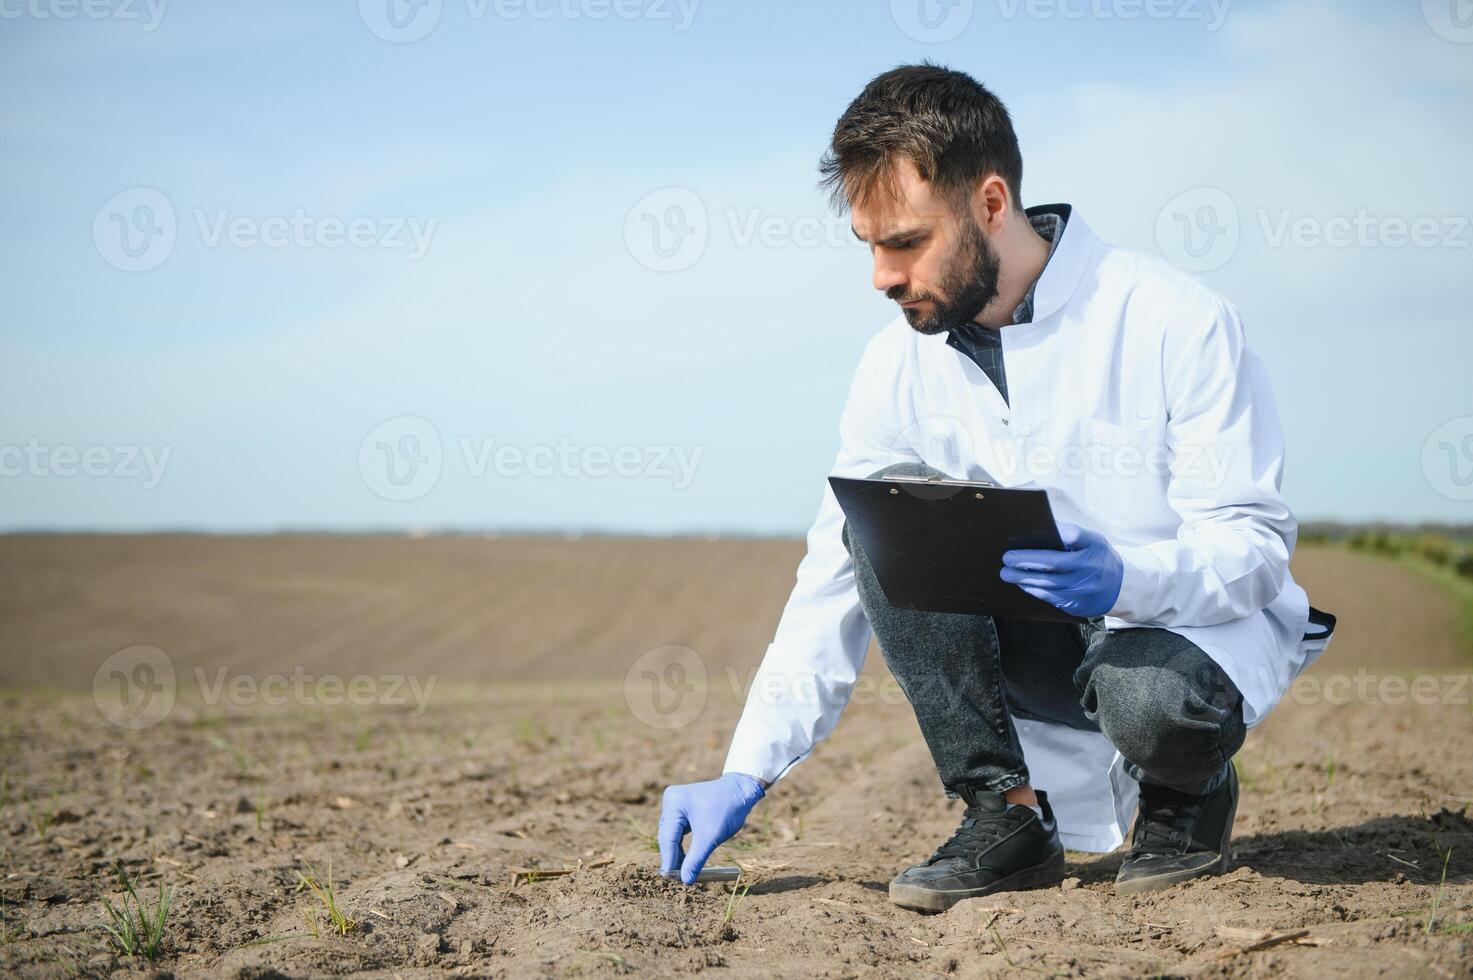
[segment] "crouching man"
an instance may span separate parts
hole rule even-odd
[[[1008,552],[1001,578],[1085,621],[1080,625],[891,607],[827,487],[789,601],[753,685],[720,778],[666,789],[659,831],[663,870],[691,883],[714,849],[737,832],[764,793],[832,731],[861,669],[872,632],[914,711],[948,796],[966,801],[957,833],[890,884],[892,901],[917,910],[943,910],[962,898],[1057,883],[1064,874],[1063,848],[1112,851],[1135,826],[1115,887],[1122,893],[1155,889],[1227,868],[1238,787],[1230,758],[1326,642],[1334,619],[1314,611],[1288,571],[1298,525],[1279,494],[1284,448],[1269,380],[1231,303],[1166,266],[1102,242],[1068,204],[1022,208],[1020,152],[1008,113],[995,96],[966,74],[919,64],[875,77],[841,117],[821,166],[824,181],[873,255],[873,284],[902,310],[866,347],[841,418],[837,476],[936,476],[1046,489],[1059,522],[1064,550]]]

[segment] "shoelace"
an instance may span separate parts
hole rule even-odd
[[[964,818],[956,833],[936,850],[930,860],[930,864],[947,857],[968,857],[996,843],[1013,828],[1006,811],[985,811],[978,808],[968,808],[964,813]]]
[[[1201,811],[1201,799],[1159,790],[1142,796],[1141,815],[1131,846],[1137,853],[1161,856],[1170,856],[1182,853],[1189,849],[1191,842],[1189,828]]]

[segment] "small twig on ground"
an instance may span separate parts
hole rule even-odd
[[[998,947],[1009,967],[1016,971],[1025,971],[1048,975],[1049,971],[1029,965],[1015,962],[1011,956],[1007,946],[996,927],[990,921],[987,927],[991,933],[994,941]]]
[[[1309,932],[1308,928],[1280,933],[1272,934],[1242,947],[1226,950],[1218,954],[1218,959],[1226,959],[1237,955],[1259,951],[1288,942],[1296,942],[1307,937]]]
[[[574,874],[581,870],[598,868],[610,865],[614,860],[611,856],[584,864],[580,861],[575,867],[558,869],[514,868],[510,870],[510,888],[515,889],[520,882],[532,883],[540,880],[563,877]]]

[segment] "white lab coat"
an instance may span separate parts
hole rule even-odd
[[[1278,702],[1295,676],[1322,651],[1329,638],[1305,639],[1309,600],[1288,572],[1298,524],[1279,492],[1285,448],[1266,369],[1247,346],[1238,311],[1223,298],[1168,266],[1101,242],[1074,211],[1035,288],[1033,322],[1006,326],[1000,331],[1011,406],[976,365],[938,336],[921,336],[899,317],[871,339],[860,362],[840,423],[841,447],[832,473],[861,478],[897,461],[919,461],[957,478],[1047,490],[1056,518],[1096,529],[1107,535],[1125,563],[1122,591],[1105,624],[1167,627],[1198,645],[1222,667],[1243,693],[1246,724],[1255,725]],[[793,591],[749,693],[723,769],[775,782],[833,730],[863,664],[871,634],[857,596],[852,562],[840,538],[844,517],[827,484]],[[1021,718],[1015,722],[1034,786],[1048,790],[1066,847],[1104,852],[1120,845],[1134,812],[1137,789],[1112,744],[1101,734]]]

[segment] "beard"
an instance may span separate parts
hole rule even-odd
[[[973,320],[997,296],[1000,264],[996,250],[975,222],[970,220],[963,223],[962,236],[956,254],[943,273],[938,292],[906,295],[903,288],[895,287],[887,292],[887,298],[897,301],[928,300],[933,308],[929,314],[922,317],[920,309],[903,308],[903,312],[910,326],[923,335],[937,334]]]

